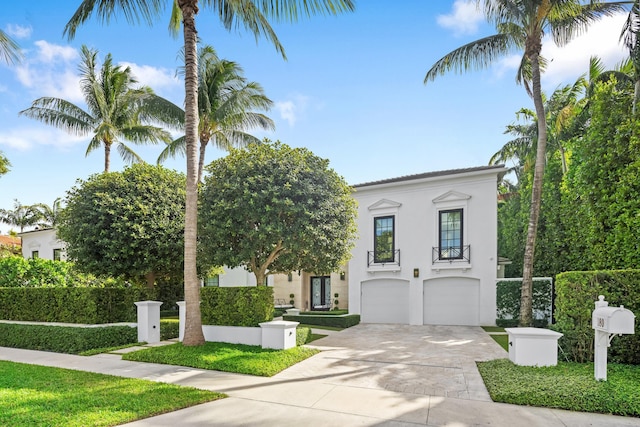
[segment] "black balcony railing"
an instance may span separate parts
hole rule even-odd
[[[432,264],[441,263],[453,263],[455,262],[470,263],[470,244],[465,246],[445,247],[432,247]]]
[[[396,248],[391,255],[391,253],[387,253],[383,255],[375,252],[376,251],[367,251],[367,266],[369,267],[373,265],[385,266],[386,265],[393,265],[400,266],[400,250]]]

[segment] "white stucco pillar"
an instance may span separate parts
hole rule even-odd
[[[160,342],[160,307],[163,302],[155,301],[140,301],[134,303],[137,307],[138,331],[138,341],[141,342],[153,343]]]
[[[264,322],[259,324],[262,331],[262,348],[277,349],[288,349],[296,346],[296,328],[300,322],[286,321],[279,321]]]
[[[182,342],[184,337],[185,330],[186,312],[186,302],[184,301],[178,301],[177,304],[179,308],[179,336],[178,338],[179,342]]]
[[[424,285],[419,270],[418,277],[413,277],[410,281],[410,291],[409,289],[410,300],[409,304],[410,310],[410,315],[409,319],[410,325],[424,325]]]

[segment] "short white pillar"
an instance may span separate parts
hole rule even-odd
[[[293,308],[291,309],[287,309],[286,312],[287,315],[292,315],[296,316],[300,315],[300,309]]]
[[[155,301],[140,301],[134,303],[137,307],[138,331],[138,342],[142,342],[153,343],[160,342],[160,307],[163,302]]]
[[[563,334],[548,329],[540,328],[522,327],[524,328],[504,328],[508,334],[509,346],[509,359],[517,365],[528,366],[553,366],[557,365],[557,350],[558,346],[557,341]]]
[[[179,336],[178,338],[179,342],[182,342],[184,337],[185,330],[186,312],[186,302],[184,301],[178,301],[177,304],[179,308]]]
[[[262,332],[262,348],[279,349],[288,349],[296,346],[296,328],[300,322],[286,321],[277,320],[279,321],[264,322],[259,324]]]

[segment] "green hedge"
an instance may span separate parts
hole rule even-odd
[[[179,338],[179,319],[160,319],[160,340],[163,341],[171,339]]]
[[[310,328],[306,327],[298,327],[296,330],[296,345],[299,346],[306,344],[312,336],[312,332]]]
[[[201,316],[203,325],[216,325],[237,326],[256,327],[262,322],[272,321],[273,317],[273,288],[265,286],[258,286],[254,287],[201,287]]]
[[[125,283],[123,280],[110,278],[98,278],[94,276],[82,273],[76,270],[73,263],[62,261],[55,261],[37,258],[33,259],[25,259],[19,256],[11,256],[13,257],[0,258],[0,288],[9,287],[124,287]]]
[[[356,325],[360,323],[360,314],[351,314],[349,315],[332,316],[326,315],[284,315],[283,320],[300,322],[302,324],[322,326],[327,326],[343,328],[347,328]]]
[[[144,288],[0,288],[0,319],[6,320],[96,324],[127,322],[137,322],[137,309],[134,302],[145,300],[154,300],[155,291]]]
[[[556,294],[555,305],[555,314],[556,322],[553,328],[565,335],[559,340],[560,348],[570,361],[584,362],[593,361],[594,331],[591,326],[592,314],[599,295],[604,295],[610,306],[618,306],[622,305],[635,313],[636,317],[640,316],[640,270],[619,270],[611,271],[567,272],[559,274],[556,278],[555,290]],[[613,363],[634,364],[640,364],[640,334],[617,336],[612,340],[608,353],[608,360]]]
[[[518,326],[520,314],[522,279],[505,279],[497,281],[496,294],[497,311],[496,322],[497,326],[506,327],[513,327]],[[551,278],[534,278],[533,283],[533,325],[537,327],[547,327],[551,324],[552,318],[553,283]]]
[[[137,328],[125,326],[91,327],[87,328],[79,327],[36,325],[29,325],[0,323],[0,347],[8,347],[65,353],[76,354],[92,349],[114,347],[137,342]]]

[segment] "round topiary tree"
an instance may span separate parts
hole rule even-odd
[[[304,148],[292,148],[279,142],[273,143],[267,141],[262,144],[252,144],[244,149],[234,149],[225,157],[212,162],[207,168],[208,173],[201,194],[199,229],[200,256],[207,265],[243,266],[255,274],[258,285],[264,285],[267,274],[286,273],[296,270],[323,273],[335,271],[348,260],[355,236],[356,203],[351,195],[352,189],[336,172],[329,168],[329,162]]]
[[[80,180],[67,194],[58,230],[58,236],[67,243],[67,257],[75,262],[79,269],[95,274],[105,274],[130,280],[145,277],[148,286],[152,286],[157,276],[167,276],[182,277],[185,198],[185,175],[162,167],[145,164],[136,164],[121,171],[91,175],[86,181]]]

